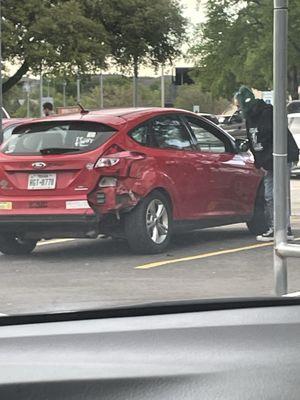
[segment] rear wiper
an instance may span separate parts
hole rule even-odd
[[[79,151],[81,149],[77,148],[58,148],[52,147],[54,148],[45,148],[40,150],[40,153],[44,155],[51,154],[61,154],[66,153]]]

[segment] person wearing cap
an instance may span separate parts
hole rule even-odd
[[[43,104],[43,110],[44,114],[46,117],[50,116],[54,114],[53,104],[49,102],[47,102]]]
[[[254,157],[256,168],[263,170],[265,174],[264,181],[266,212],[268,227],[267,231],[258,236],[256,240],[265,242],[274,240],[274,227],[273,204],[273,106],[260,99],[256,99],[252,91],[247,86],[241,86],[239,90],[234,96],[241,110],[246,121],[247,136],[249,141],[250,149]],[[288,130],[288,163],[290,169],[293,162],[299,161],[299,150],[292,134]],[[287,222],[287,236],[288,240],[293,240],[292,230],[290,224],[290,210],[289,208]]]

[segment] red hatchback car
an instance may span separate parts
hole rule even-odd
[[[163,251],[168,246],[172,232],[244,222],[253,233],[261,233],[265,228],[262,173],[255,169],[252,158],[244,143],[235,140],[215,124],[193,113],[177,109],[149,108],[129,108],[95,111],[37,120],[16,127],[10,139],[2,145],[0,156],[0,251],[5,254],[24,254],[33,251],[38,240],[59,237],[95,238],[100,234],[126,238],[131,248],[138,253],[154,253]]]

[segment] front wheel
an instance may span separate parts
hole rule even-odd
[[[160,191],[154,191],[139,203],[130,213],[125,216],[125,231],[126,237],[131,248],[134,252],[141,253],[152,253],[152,254],[161,252],[169,245],[172,227],[172,214],[170,205],[168,199]]]
[[[36,246],[37,242],[37,240],[28,239],[24,239],[20,236],[18,236],[11,234],[5,234],[0,236],[0,252],[7,255],[21,255],[28,254],[32,252]]]

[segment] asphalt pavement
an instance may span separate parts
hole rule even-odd
[[[161,301],[196,299],[269,296],[273,295],[272,243],[258,243],[243,224],[207,229],[174,237],[168,251],[162,254],[149,256],[132,254],[125,241],[108,239],[82,240],[57,240],[41,242],[30,256],[0,256],[0,314],[8,314],[65,311],[70,310],[100,308],[123,305]],[[296,240],[300,245],[300,180],[292,180],[292,196],[293,226]],[[290,259],[288,263],[289,285],[289,292],[300,292],[300,259]]]

